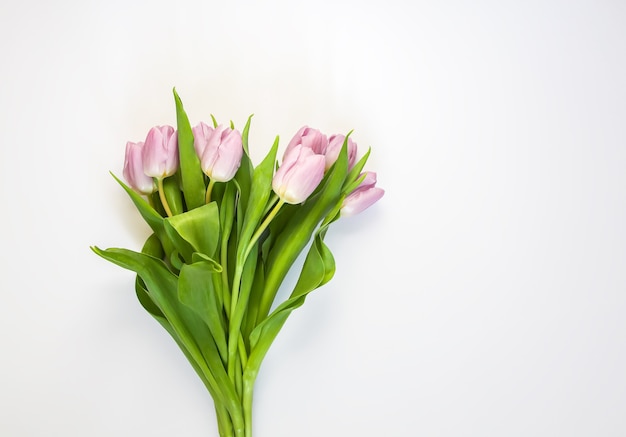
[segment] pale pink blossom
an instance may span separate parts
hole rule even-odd
[[[284,156],[295,147],[299,145],[312,150],[315,154],[324,155],[328,146],[328,140],[327,136],[316,129],[306,126],[302,126],[297,132],[288,144],[284,154]]]
[[[144,172],[148,176],[160,179],[173,175],[178,170],[179,164],[177,133],[173,126],[154,126],[148,133],[142,151],[142,157]]]
[[[299,144],[290,149],[286,154],[281,165],[276,172],[273,179],[272,184],[273,189],[280,199],[289,204],[298,204],[306,200],[319,184],[324,176],[325,160],[324,155],[314,153],[313,149]]]
[[[384,190],[375,186],[377,181],[376,174],[375,172],[366,172],[364,180],[360,183],[358,187],[349,194],[344,200],[340,211],[341,217],[348,217],[358,214],[372,205],[380,199],[384,194]]]
[[[219,182],[225,182],[232,179],[240,166],[243,153],[243,146],[241,133],[226,126],[220,125],[215,128],[201,122],[192,129],[194,137],[194,145],[196,152],[200,159],[202,171],[213,180]]]
[[[143,142],[134,143],[129,141],[126,145],[125,159],[124,163],[123,174],[129,186],[139,193],[147,195],[152,193],[157,189],[153,178],[145,174],[143,169],[142,152],[144,144]]]
[[[329,137],[328,147],[327,147],[325,152],[326,164],[326,170],[328,170],[336,161],[343,146],[345,139],[345,135],[340,134],[336,134]],[[348,170],[352,169],[356,161],[357,155],[357,144],[348,136],[347,150],[348,156]]]

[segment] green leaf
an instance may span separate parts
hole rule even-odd
[[[143,218],[150,227],[160,238],[165,236],[165,233],[163,225],[163,217],[153,208],[149,204],[146,200],[111,172],[113,177],[122,187],[127,193]]]
[[[223,269],[220,263],[213,259],[199,252],[194,252],[192,255],[192,263],[205,263],[210,270],[215,273],[222,273]]]
[[[218,303],[214,282],[219,277],[208,263],[201,262],[197,263],[184,265],[180,272],[178,286],[178,296],[181,302],[194,311],[206,324],[209,329],[216,344],[223,362],[226,362],[228,356],[225,329],[225,321],[221,307]]]
[[[174,87],[173,91],[175,99],[177,122],[178,141],[180,168],[182,188],[186,205],[189,210],[202,206],[205,202],[205,193],[204,174],[201,168],[200,161],[195,151],[193,134],[188,117],[183,107],[182,102]]]
[[[313,243],[309,249],[298,280],[289,298],[279,306],[253,330],[249,337],[251,350],[246,371],[256,374],[266,353],[289,316],[293,310],[301,306],[309,293],[323,285],[331,279],[335,271],[335,263],[332,254],[323,241],[325,229],[317,233]]]
[[[168,235],[172,240],[174,244],[187,262],[192,262],[192,256],[193,252],[198,252],[212,258],[216,252],[220,239],[220,232],[219,213],[217,205],[214,201],[210,203],[178,215],[165,219],[165,225]]]
[[[265,158],[254,170],[247,207],[245,211],[240,238],[240,243],[237,252],[237,260],[242,263],[246,260],[241,259],[247,248],[247,244],[258,226],[263,216],[269,198],[272,191],[271,187],[278,146],[279,137],[276,137],[273,146]]]
[[[110,262],[137,273],[144,282],[149,295],[153,302],[159,309],[170,324],[163,327],[171,326],[172,337],[177,341],[196,370],[202,375],[207,387],[216,400],[227,408],[236,426],[243,426],[242,412],[239,397],[225,370],[215,342],[206,325],[194,312],[178,300],[178,278],[167,267],[162,261],[146,254],[120,248],[111,248],[104,250],[92,246],[94,252]]]
[[[249,155],[249,147],[248,143],[249,131],[251,122],[251,118],[252,118],[254,114],[251,114],[248,118],[246,123],[242,132],[242,140],[244,152],[248,155]]]
[[[242,329],[244,340],[249,342],[249,336],[251,332],[255,327],[255,324],[264,287],[265,278],[264,277],[264,264],[260,252],[259,254],[253,280],[251,282],[251,290],[250,290],[244,322]]]
[[[344,194],[348,194],[354,190],[360,183],[364,179],[365,175],[361,176],[361,172],[371,152],[371,147],[366,153],[355,165],[349,172],[346,178],[342,191]]]

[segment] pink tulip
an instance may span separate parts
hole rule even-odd
[[[226,182],[233,178],[240,165],[243,152],[242,138],[240,132],[221,125],[216,128],[211,127],[201,121],[199,124],[192,129],[194,137],[194,146],[197,154],[201,161],[201,167],[206,175],[213,180],[219,182]]]
[[[331,136],[325,152],[326,162],[326,170],[328,170],[334,163],[337,160],[345,139],[345,135],[339,134]],[[356,161],[357,155],[357,145],[349,136],[347,145],[348,159],[348,168],[352,169]]]
[[[284,156],[285,157],[290,150],[299,145],[311,149],[315,154],[324,155],[328,146],[328,138],[318,130],[306,126],[302,126],[287,145]]]
[[[306,200],[319,184],[324,176],[325,158],[323,154],[317,154],[311,149],[300,144],[295,146],[285,154],[282,164],[275,173],[272,183],[273,189],[282,201],[291,204],[298,204]]]
[[[127,142],[126,147],[125,159],[123,171],[123,174],[130,187],[139,193],[147,195],[152,193],[156,190],[156,186],[152,177],[146,175],[143,170],[142,151],[144,144],[143,142],[134,143],[132,142]]]
[[[365,178],[354,191],[353,191],[344,199],[340,213],[342,217],[347,217],[355,215],[366,209],[380,199],[384,194],[384,190],[380,188],[375,187],[377,181],[375,172],[365,172]]]
[[[150,129],[147,136],[143,147],[142,154],[144,173],[149,176],[160,179],[173,175],[177,170],[179,165],[177,133],[173,127],[169,126],[158,126]]]

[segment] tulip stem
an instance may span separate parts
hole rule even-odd
[[[242,363],[247,363],[248,358],[245,354],[245,345],[241,341],[241,334],[240,330],[241,326],[243,308],[238,308],[239,295],[244,267],[247,259],[252,249],[266,228],[284,204],[284,200],[280,199],[253,235],[247,244],[242,258],[236,264],[234,272],[230,308],[228,346],[228,367],[227,372],[232,382],[235,383],[236,358],[237,348],[240,347],[240,355],[243,351],[242,359]]]
[[[164,209],[168,217],[172,217],[172,213],[166,198],[165,195],[163,182],[164,178],[157,178],[157,183],[159,194],[160,199]]]
[[[211,195],[213,187],[215,183],[216,182],[212,179],[211,179],[207,187],[205,198],[205,203],[207,204],[211,202]]]
[[[252,248],[258,239],[285,203],[284,199],[280,199],[278,202],[267,216],[263,222],[259,227],[252,237],[247,247],[243,257],[244,263]]]

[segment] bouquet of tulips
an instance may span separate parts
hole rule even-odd
[[[230,125],[218,124],[212,115],[212,127],[202,122],[192,128],[179,96],[174,88],[177,126],[158,126],[150,129],[144,142],[127,142],[123,173],[126,183],[113,175],[128,195],[152,232],[140,252],[121,248],[91,248],[104,259],[136,273],[135,290],[140,303],[176,341],[213,398],[220,437],[252,436],[252,397],[254,384],[264,356],[292,311],[303,304],[308,293],[328,282],[336,271],[333,255],[324,242],[329,225],[340,218],[357,214],[381,198],[385,191],[376,187],[376,173],[362,172],[370,151],[357,160],[357,144],[347,135],[327,136],[307,126],[300,129],[286,147],[281,163],[277,164],[278,136],[263,161],[254,167],[248,152],[248,137],[251,115],[241,132]],[[297,281],[288,298],[278,304],[274,302],[281,283],[301,252],[306,249],[306,253]]]

